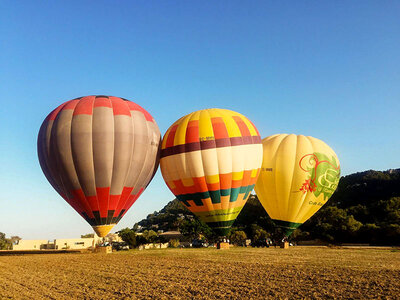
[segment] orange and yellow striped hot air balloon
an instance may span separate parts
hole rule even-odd
[[[262,146],[260,136],[255,126],[245,116],[233,111],[222,109],[206,109],[191,113],[175,122],[167,131],[162,141],[160,165],[163,177],[169,188],[186,207],[214,230],[219,236],[225,236],[246,202],[254,186],[259,174],[262,161]]]
[[[38,137],[38,154],[41,167],[48,180],[55,189],[93,228],[100,237],[104,237],[123,216],[141,194],[151,180],[158,167],[158,158],[160,138],[160,133],[157,125],[151,115],[139,105],[125,99],[111,96],[87,96],[65,102],[49,114],[41,126]]]

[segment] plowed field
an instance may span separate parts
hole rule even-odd
[[[400,251],[373,249],[339,249],[304,247],[293,247],[287,250],[271,248],[267,249],[235,248],[228,250],[204,249],[178,249],[134,251],[107,254],[46,254],[11,256],[0,256],[0,299],[120,299],[151,298],[162,299],[181,298],[210,299],[231,298],[235,299],[296,298],[318,298],[322,299],[343,298],[379,298],[400,299]]]

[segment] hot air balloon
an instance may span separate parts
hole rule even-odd
[[[160,166],[164,180],[170,189],[183,204],[193,213],[212,228],[220,237],[225,236],[246,202],[258,177],[262,160],[262,148],[260,136],[256,128],[245,116],[233,111],[222,109],[205,109],[188,114],[177,121],[168,129],[162,141]]]
[[[261,173],[255,186],[256,193],[261,203],[276,225],[284,229],[284,235],[288,237],[297,228],[307,220],[325,204],[337,188],[340,176],[340,166],[338,158],[333,150],[321,140],[308,136],[289,134],[278,134],[263,139],[263,159]]]
[[[68,101],[60,105],[47,116],[40,129],[38,137],[38,154],[41,167],[47,179],[54,188],[93,228],[99,237],[104,237],[120,220],[144,190],[151,180],[157,169],[160,138],[160,134],[157,124],[149,113],[137,104],[122,98],[107,96],[87,96]]]

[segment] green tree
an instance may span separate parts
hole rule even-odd
[[[240,246],[245,246],[246,244],[247,235],[246,234],[244,231],[239,230],[231,233],[229,239],[230,237],[230,241],[235,245]]]
[[[386,245],[400,245],[400,237],[397,232],[400,225],[400,169],[381,172],[372,170],[348,175],[341,178],[337,189],[328,202],[313,216],[291,235],[291,239],[299,241],[304,240],[321,239],[332,243],[357,242]],[[205,238],[210,242],[216,238],[212,231],[205,225],[195,223],[200,222],[195,217],[193,222],[187,217],[193,214],[186,209],[179,200],[175,199],[158,212],[155,212],[137,224],[150,229],[154,224],[159,229],[166,231],[171,230],[179,230],[189,239],[200,239]],[[234,224],[236,230],[244,231],[248,237],[252,239],[267,236],[262,230],[266,231],[274,241],[281,241],[284,232],[282,228],[277,227],[268,215],[255,194],[250,196]],[[147,242],[145,238],[138,235],[137,240],[138,244]]]
[[[265,239],[271,236],[270,235],[263,227],[262,227],[256,224],[251,224],[250,227],[250,233],[249,235],[252,241],[260,240],[261,239]]]
[[[376,213],[380,215],[381,219],[383,219],[385,223],[393,224],[397,224],[400,225],[400,197],[393,197],[386,200],[380,200],[377,205],[377,211]]]
[[[363,224],[355,219],[353,215],[351,215],[346,218],[346,219],[344,231],[346,231],[349,235],[354,236],[357,232],[362,226]]]
[[[11,249],[12,245],[10,240],[6,238],[6,237],[5,233],[0,232],[0,250],[6,250]]]
[[[125,243],[127,243],[130,248],[134,248],[137,246],[136,235],[135,231],[126,227],[118,232],[118,234]]]
[[[359,239],[362,243],[366,241],[373,244],[379,243],[380,237],[381,229],[378,225],[369,223],[367,223],[362,226],[359,231]]]
[[[213,233],[210,228],[210,227],[200,220],[196,218],[195,218],[191,220],[186,220],[182,222],[182,224],[180,228],[181,233],[185,236],[187,236],[191,238],[192,239],[212,239],[213,235]]]
[[[291,240],[296,240],[294,241],[302,240],[300,241],[309,240],[311,239],[310,233],[308,231],[304,231],[299,228],[298,228],[291,234],[290,239]]]
[[[358,204],[359,205],[349,207],[345,209],[348,215],[353,215],[355,219],[356,219],[362,222],[363,223],[367,223],[371,221],[371,217],[370,212],[367,206],[366,205]]]
[[[157,242],[158,236],[158,235],[155,231],[151,230],[145,230],[143,233],[143,237],[145,238],[148,243],[152,243]]]
[[[262,229],[257,229],[254,234],[254,238],[255,242],[257,240],[264,240],[268,238],[270,236],[266,230]]]
[[[94,238],[94,233],[91,233],[87,234],[81,235],[81,238]]]
[[[23,239],[18,236],[11,236],[10,240],[9,238],[10,241],[13,245],[19,242],[19,240]]]
[[[177,239],[171,239],[169,242],[169,247],[172,248],[178,248],[180,244],[179,240]]]
[[[252,236],[252,231],[251,227],[254,223],[259,226],[268,232],[274,232],[275,225],[261,204],[257,196],[255,195],[250,195],[246,203],[241,212],[237,218],[235,222],[235,226],[245,228],[245,231],[248,236]]]
[[[308,223],[308,227],[313,226],[314,237],[333,243],[338,242],[352,242],[356,240],[356,236],[363,224],[355,219],[352,215],[348,215],[345,209],[338,208],[334,206],[330,206],[325,209],[320,211],[315,217],[312,222]]]
[[[381,227],[381,241],[383,241],[388,245],[400,245],[400,225],[398,224],[388,224]]]
[[[142,235],[144,234],[138,234],[136,237],[136,242],[137,246],[144,245],[142,244],[146,244],[148,243],[147,239]]]

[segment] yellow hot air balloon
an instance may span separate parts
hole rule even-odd
[[[263,139],[263,161],[260,175],[254,188],[261,203],[276,225],[285,229],[286,238],[298,227],[306,221],[325,204],[337,188],[340,176],[340,166],[338,158],[334,151],[325,143],[318,139],[308,136],[289,134],[278,134]]]
[[[175,122],[167,131],[162,141],[160,166],[163,177],[169,188],[186,207],[214,230],[219,236],[225,236],[246,202],[259,174],[262,160],[262,148],[260,136],[256,128],[245,116],[233,111],[222,109],[206,109],[191,113]]]

